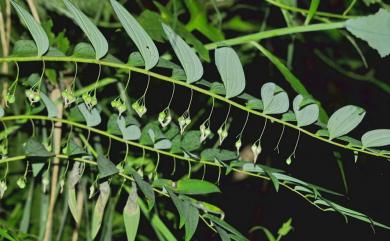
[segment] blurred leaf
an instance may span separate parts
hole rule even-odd
[[[140,219],[140,208],[137,202],[138,197],[137,192],[137,191],[134,185],[132,190],[128,197],[126,204],[123,211],[123,217],[126,231],[127,239],[129,241],[134,241],[136,237]]]
[[[31,182],[29,186],[29,190],[28,190],[26,202],[24,206],[23,215],[21,220],[19,229],[21,232],[28,233],[29,228],[30,224],[31,213],[33,196],[34,196],[34,182]]]
[[[234,49],[229,47],[223,47],[215,50],[215,61],[217,68],[225,87],[226,91],[226,98],[231,98],[236,96],[240,94],[244,91],[246,83],[245,75],[243,69],[242,65],[238,56]]]
[[[75,142],[74,138],[70,138],[68,144],[67,142],[66,150],[66,154],[70,157],[78,156],[86,154],[85,150],[81,147]]]
[[[83,116],[87,124],[87,126],[91,127],[99,125],[101,122],[101,117],[98,110],[95,108],[91,109],[93,110],[88,110],[87,105],[86,107],[85,103],[81,103],[83,104],[79,104],[78,107],[79,110]]]
[[[55,156],[55,154],[51,152],[49,152],[43,144],[34,138],[32,137],[27,140],[27,142],[23,144],[24,151],[26,156],[31,157],[50,157]]]
[[[155,203],[155,196],[154,191],[151,185],[142,179],[142,178],[135,170],[131,169],[130,172],[138,186],[141,190],[142,192],[145,196],[146,197],[149,209],[150,210],[152,209]]]
[[[367,42],[370,47],[377,50],[379,54],[382,58],[390,54],[390,46],[386,43],[390,42],[390,30],[388,26],[390,19],[390,12],[384,9],[380,9],[378,12],[373,15],[361,17],[350,19],[346,21],[346,26],[347,30],[357,37]]]
[[[172,143],[171,141],[167,139],[164,139],[159,141],[154,144],[154,148],[158,150],[167,150],[171,148],[172,147]]]
[[[88,43],[81,42],[81,43],[76,44],[76,45],[73,52],[73,56],[78,58],[82,58],[91,59],[95,58],[95,51],[92,45]]]
[[[107,181],[100,184],[99,185],[99,189],[100,193],[93,212],[92,221],[92,231],[91,229],[92,236],[92,240],[93,238],[94,240],[98,233],[102,223],[105,208],[107,203],[110,196],[110,187]]]
[[[307,15],[305,20],[304,25],[308,25],[313,17],[314,17],[317,11],[318,7],[320,3],[320,0],[311,0],[310,5],[309,11]]]
[[[53,101],[47,96],[42,92],[40,92],[40,96],[42,101],[46,107],[48,113],[48,117],[57,117],[57,108]]]
[[[199,219],[199,210],[192,206],[190,202],[183,200],[181,200],[169,187],[165,187],[170,196],[179,213],[180,219],[180,223],[179,227],[183,227],[184,224],[185,228],[185,239],[186,241],[191,240],[191,239],[195,232],[196,231]]]
[[[178,181],[177,180],[176,186],[173,191],[175,191],[182,194],[193,195],[199,195],[213,193],[217,193],[221,192],[219,188],[214,184],[207,181],[195,179],[182,179]]]
[[[102,155],[98,155],[97,160],[97,164],[99,172],[99,179],[102,179],[113,175],[118,173],[119,171],[111,160],[107,159],[106,157]]]
[[[42,56],[48,51],[49,47],[49,40],[47,35],[42,27],[38,22],[36,22],[32,15],[13,0],[11,0],[11,3],[14,8],[17,12],[19,16],[22,20],[28,29],[33,38],[37,48],[37,53],[39,57]]]
[[[291,226],[292,220],[292,218],[289,218],[285,223],[284,222],[282,226],[278,231],[278,235],[282,237],[286,236],[292,229],[293,227]]]
[[[15,42],[15,43],[12,50],[12,56],[19,57],[29,57],[36,56],[38,50],[35,44],[32,40],[19,40]]]
[[[124,117],[123,116],[119,116],[116,122],[122,134],[122,138],[125,140],[138,140],[141,136],[141,131],[139,127],[135,125],[131,125],[127,127],[126,126],[126,122]]]
[[[351,105],[347,105],[339,109],[335,112],[332,115],[329,120],[327,125],[329,132],[329,138],[332,139],[342,136],[349,133],[351,131],[361,122],[365,115],[365,110],[359,107]]]
[[[201,152],[201,159],[207,161],[212,161],[216,160],[221,161],[225,161],[237,159],[237,153],[232,151],[214,148],[212,149],[206,149]]]

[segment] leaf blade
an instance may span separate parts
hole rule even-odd
[[[118,18],[128,34],[135,44],[140,52],[145,62],[145,69],[148,70],[154,67],[157,63],[159,59],[159,55],[158,50],[154,43],[150,37],[133,16],[120,4],[115,0],[110,0],[113,8]]]
[[[217,68],[225,87],[226,93],[226,98],[231,98],[236,96],[242,93],[245,88],[246,83],[244,71],[240,60],[237,54],[232,47],[223,47],[215,50],[215,61]]]
[[[182,66],[185,72],[187,77],[186,82],[190,84],[196,82],[202,77],[203,73],[203,67],[200,60],[193,49],[178,35],[167,25],[162,23],[163,29],[172,47]]]
[[[37,47],[38,53],[37,53],[40,58],[42,56],[48,51],[49,47],[49,40],[47,35],[41,25],[38,23],[36,21],[31,14],[19,5],[13,0],[11,2],[11,3],[14,8],[17,12],[19,16],[23,21],[27,27],[29,31],[32,36]]]
[[[63,0],[63,1],[65,5],[71,13],[73,17],[74,20],[82,30],[87,36],[94,48],[96,53],[96,59],[98,60],[105,56],[107,54],[108,50],[108,43],[106,39],[102,33],[100,31],[87,16],[76,7],[73,3],[68,0]]]

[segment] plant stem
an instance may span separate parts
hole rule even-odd
[[[168,77],[160,74],[139,68],[120,63],[116,63],[101,61],[94,59],[80,58],[64,56],[60,57],[46,56],[41,57],[10,57],[0,58],[0,62],[24,62],[41,61],[43,60],[49,62],[77,62],[95,64],[121,69],[124,69],[151,76],[151,79],[158,79],[188,88],[200,93],[204,94],[236,107],[236,108],[252,114],[258,116],[294,129],[314,138],[327,143],[344,149],[367,154],[373,156],[386,158],[390,158],[390,154],[384,154],[380,152],[372,152],[361,147],[354,147],[342,144],[324,137],[318,136],[316,134],[306,130],[293,124],[255,110],[247,108],[243,105],[212,92],[191,84]],[[1,119],[6,120],[12,118],[16,120],[12,117],[4,117]],[[24,116],[24,119],[28,119],[32,116]],[[133,144],[138,145],[140,144],[134,142]]]
[[[303,26],[289,27],[274,29],[256,33],[243,36],[222,41],[208,44],[205,45],[206,49],[210,50],[218,47],[225,46],[230,46],[243,44],[247,43],[251,41],[258,41],[263,39],[292,34],[299,33],[329,30],[343,28],[345,27],[345,22],[343,21],[341,22],[325,23],[306,25]]]

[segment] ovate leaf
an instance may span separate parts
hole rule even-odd
[[[126,122],[124,117],[123,116],[119,116],[117,120],[117,124],[122,134],[124,140],[138,140],[141,136],[141,131],[139,127],[135,125],[131,125],[127,127],[126,126]]]
[[[66,150],[66,154],[70,157],[80,156],[81,155],[86,154],[85,150],[75,142],[74,138],[70,138],[69,142],[67,143]]]
[[[107,159],[105,156],[101,155],[100,154],[97,158],[97,162],[99,173],[99,178],[102,179],[113,175],[119,172],[119,171],[111,160]]]
[[[339,109],[334,113],[332,115],[329,120],[327,125],[329,132],[329,138],[332,139],[342,136],[350,132],[351,131],[361,122],[365,115],[365,110],[359,107],[351,105],[347,105]]]
[[[96,59],[98,60],[100,59],[106,55],[108,51],[108,43],[106,39],[103,35],[99,30],[87,16],[82,12],[73,4],[68,0],[63,0],[65,5],[71,13],[74,20],[77,24],[87,36],[94,48],[96,53]]]
[[[377,130],[372,130],[367,132],[361,137],[362,145],[364,148],[373,147],[380,147],[390,145],[390,129],[375,129]]]
[[[180,219],[180,227],[185,226],[185,241],[189,241],[192,237],[196,230],[198,224],[199,218],[199,213],[198,209],[192,206],[190,202],[186,200],[181,200],[168,186],[166,189],[168,192],[172,200],[179,213]]]
[[[36,44],[31,40],[19,40],[15,42],[12,51],[12,56],[26,57],[35,56],[36,56],[38,51],[37,48]]]
[[[193,83],[197,81],[202,77],[203,73],[203,67],[200,60],[193,49],[178,35],[166,24],[162,24],[165,33],[173,49],[183,68],[186,74],[187,79],[186,83]]]
[[[133,185],[133,187],[132,191],[129,195],[125,206],[123,211],[123,215],[126,232],[127,238],[128,241],[134,241],[136,237],[139,224],[140,216],[140,208],[137,202],[138,197],[137,192],[135,185]]]
[[[101,117],[98,110],[95,108],[94,108],[91,110],[89,110],[85,104],[86,103],[81,103],[83,104],[79,104],[78,107],[79,110],[83,116],[87,124],[87,126],[91,127],[99,125],[101,122]]]
[[[234,49],[229,47],[222,47],[224,48],[219,48],[215,50],[215,61],[217,68],[225,87],[226,93],[226,98],[231,98],[236,96],[242,93],[245,88],[246,81],[245,76],[242,65],[238,56]]]
[[[69,173],[67,189],[68,191],[67,198],[68,196],[68,205],[72,215],[76,223],[79,223],[80,219],[80,213],[78,208],[77,207],[76,190],[76,186],[80,179],[83,171],[82,170],[81,163],[79,162],[75,162],[70,173]]]
[[[57,115],[57,108],[53,101],[47,96],[44,93],[40,92],[40,96],[42,101],[46,107],[48,113],[48,117],[56,117]]]
[[[310,125],[315,122],[316,122],[319,116],[319,109],[317,105],[318,104],[313,103],[305,105],[304,97],[301,95],[299,95],[294,98],[293,103],[293,107],[298,126],[300,127]]]
[[[108,183],[109,182],[104,182],[99,185],[99,189],[100,193],[97,201],[95,206],[92,218],[92,239],[95,239],[101,226],[105,209],[107,203],[110,196],[110,187]]]
[[[390,47],[388,43],[390,42],[390,12],[384,9],[380,9],[378,12],[373,15],[361,17],[350,19],[346,21],[346,26],[347,30],[357,37],[367,42],[369,46],[377,50],[380,56],[384,57],[390,54]]]
[[[11,0],[11,3],[14,8],[17,12],[19,16],[22,20],[28,29],[33,38],[38,50],[38,56],[42,56],[48,51],[49,47],[49,40],[47,35],[41,25],[35,21],[35,20],[31,14],[19,5],[13,0]]]
[[[151,185],[142,179],[142,178],[135,170],[131,169],[130,172],[138,186],[141,190],[142,192],[145,196],[147,200],[149,209],[150,210],[152,209],[155,203],[155,196],[154,191]]]
[[[111,0],[111,4],[118,18],[125,29],[127,33],[133,41],[139,50],[144,60],[145,64],[145,69],[149,70],[154,67],[157,63],[159,59],[159,54],[157,48],[154,43],[150,37],[141,26],[133,16],[120,4],[115,0]]]
[[[166,150],[171,148],[172,147],[172,143],[171,141],[167,139],[164,139],[159,141],[154,144],[154,148],[160,150]]]
[[[50,157],[54,156],[54,153],[49,152],[43,144],[34,138],[29,138],[26,143],[25,142],[23,146],[25,154],[25,155],[29,157]]]
[[[195,195],[199,195],[212,193],[216,193],[220,192],[220,191],[219,187],[214,184],[207,181],[195,179],[182,179],[177,182],[176,185],[175,191],[182,194]]]
[[[261,94],[263,105],[264,110],[262,111],[266,114],[279,114],[287,112],[289,107],[289,100],[286,92],[285,91],[275,84],[271,82],[264,84],[261,89]]]

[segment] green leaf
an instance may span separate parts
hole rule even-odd
[[[231,98],[236,96],[242,93],[245,88],[246,82],[245,76],[242,65],[238,56],[234,49],[230,47],[223,47],[215,50],[215,61],[217,68],[225,87],[226,93],[226,98]]]
[[[48,51],[49,47],[49,40],[47,35],[44,30],[40,24],[36,22],[32,15],[30,13],[20,6],[13,0],[11,0],[11,3],[14,8],[17,12],[19,16],[22,20],[28,29],[33,38],[37,48],[37,53],[39,57],[42,56]]]
[[[373,15],[361,17],[350,19],[346,21],[346,26],[347,30],[351,32],[355,36],[367,42],[370,47],[377,50],[379,54],[382,58],[390,54],[390,47],[388,43],[390,42],[390,30],[389,26],[390,22],[390,12],[384,9],[380,9],[378,12]]]
[[[314,17],[317,11],[318,7],[320,3],[320,0],[311,0],[309,11],[305,20],[304,25],[308,25],[313,17]]]
[[[192,206],[192,205],[189,201],[185,200],[181,200],[169,187],[166,187],[166,189],[173,202],[179,213],[180,219],[180,223],[179,227],[183,227],[184,224],[185,228],[185,239],[186,241],[191,240],[192,237],[196,230],[198,224],[199,218],[199,210]]]
[[[38,51],[37,48],[36,44],[31,40],[19,40],[15,42],[15,43],[12,50],[12,56],[21,57],[29,57],[36,56]]]
[[[204,217],[204,218],[208,219],[219,226],[230,232],[240,238],[240,240],[243,240],[248,241],[248,239],[243,236],[239,231],[229,224],[223,220],[213,215],[209,214],[205,214]]]
[[[27,197],[26,202],[23,208],[23,214],[19,229],[20,231],[24,233],[28,233],[28,232],[30,221],[32,206],[32,202],[34,194],[34,182],[31,182],[31,183],[29,186],[28,196]]]
[[[92,45],[88,43],[82,42],[76,45],[73,52],[73,56],[79,58],[93,59],[96,56],[95,51]]]
[[[202,77],[203,73],[203,67],[198,57],[193,49],[178,35],[166,24],[162,24],[163,29],[173,49],[183,68],[185,72],[187,77],[186,82],[191,84],[197,81]]]
[[[141,190],[142,192],[145,196],[147,200],[149,209],[150,210],[152,209],[155,203],[155,196],[154,191],[151,185],[142,179],[142,178],[135,170],[131,169],[130,172],[138,186]]]
[[[51,99],[42,92],[40,92],[40,96],[42,101],[46,107],[48,113],[48,117],[56,117],[57,115],[57,108],[56,106]]]
[[[77,207],[76,190],[76,186],[80,179],[83,171],[82,167],[80,162],[75,162],[70,173],[69,172],[67,189],[68,193],[67,195],[68,199],[68,205],[72,215],[76,223],[79,223],[81,215],[78,208]]]
[[[122,134],[123,139],[126,140],[138,140],[141,136],[141,132],[140,128],[136,125],[131,125],[127,127],[126,126],[126,121],[124,117],[123,116],[119,116],[117,120],[117,124]]]
[[[185,133],[181,141],[181,148],[186,151],[189,152],[197,150],[201,147],[200,138],[200,131],[194,130],[192,130]]]
[[[25,154],[25,155],[29,157],[51,157],[55,155],[54,153],[49,152],[43,144],[34,138],[32,137],[33,138],[29,138],[26,143],[25,142],[23,146]]]
[[[291,225],[292,221],[292,220],[290,217],[286,222],[283,223],[282,227],[280,227],[278,231],[278,235],[282,237],[286,236],[293,228]]]
[[[297,93],[302,95],[303,96],[314,99],[309,92],[297,77],[282,63],[280,59],[265,48],[259,44],[255,42],[251,42],[251,44],[257,48],[262,54],[270,60],[281,73],[284,77],[285,79]],[[320,115],[319,117],[321,121],[325,122],[329,119],[328,118],[326,111],[320,106]]]
[[[107,54],[108,50],[108,43],[105,37],[104,36],[89,18],[82,12],[72,3],[68,0],[63,0],[65,5],[71,13],[74,20],[82,30],[87,36],[94,48],[96,53],[96,59],[98,60],[105,56]]]
[[[372,147],[380,147],[390,145],[390,129],[375,129],[377,130],[372,130],[367,132],[363,135],[361,139],[363,147],[365,148]]]
[[[78,105],[78,108],[83,116],[87,124],[87,126],[91,127],[99,125],[101,122],[101,117],[98,110],[95,108],[91,109],[93,110],[88,110],[88,109],[84,103]]]
[[[73,157],[82,155],[86,154],[85,150],[81,147],[75,142],[74,138],[70,138],[68,143],[66,147],[66,153],[69,157]]]
[[[317,121],[319,114],[319,109],[317,105],[318,104],[312,103],[313,104],[304,105],[304,98],[302,95],[298,95],[294,98],[293,103],[293,108],[297,122],[298,126],[301,127],[305,126],[310,125]]]
[[[289,100],[286,92],[278,86],[272,82],[268,82],[263,85],[261,89],[261,96],[264,108],[264,113],[267,114],[281,114],[287,112],[289,107]]]
[[[328,122],[327,127],[329,131],[329,138],[332,139],[348,134],[351,131],[361,122],[365,115],[365,110],[359,107],[351,105],[347,105],[339,109],[335,112],[333,113]]]
[[[211,148],[213,149],[206,149],[201,152],[201,159],[207,161],[212,161],[216,160],[221,161],[227,161],[237,159],[237,153],[232,151],[219,149],[215,148]]]
[[[145,69],[149,70],[154,67],[157,63],[159,59],[159,54],[157,48],[150,37],[141,26],[133,16],[120,4],[115,0],[110,0],[112,6],[122,25],[141,53],[143,58],[145,62]]]
[[[195,179],[181,179],[176,183],[176,187],[174,190],[179,193],[183,194],[192,195],[199,195],[213,193],[217,193],[221,192],[219,188],[219,187],[214,184],[207,181]]]
[[[129,241],[134,241],[136,237],[140,219],[140,208],[137,202],[138,197],[137,192],[135,185],[134,185],[132,190],[128,197],[126,204],[123,211],[123,217],[126,231],[127,239]]]
[[[110,187],[108,183],[109,182],[104,182],[100,184],[99,185],[99,189],[100,193],[93,212],[92,221],[92,227],[91,231],[92,235],[92,240],[93,238],[94,240],[98,233],[102,223],[105,208],[106,208],[107,203],[110,196]]]
[[[113,175],[118,173],[119,171],[116,167],[113,162],[108,159],[104,156],[102,155],[98,155],[97,159],[97,163],[99,172],[99,179],[102,179]]]
[[[172,143],[171,141],[167,139],[164,139],[159,141],[154,144],[154,148],[160,150],[167,150],[171,148],[172,147]]]
[[[231,241],[230,237],[227,232],[223,229],[217,226],[216,225],[216,229],[222,241]]]

